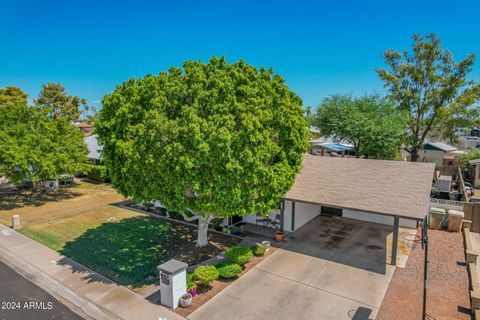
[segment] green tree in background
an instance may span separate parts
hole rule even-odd
[[[0,160],[0,171],[8,177],[11,182],[30,181],[36,186],[41,181],[57,179],[62,174],[74,174],[82,172],[85,168],[87,149],[83,141],[83,134],[65,118],[51,119],[44,110],[19,104],[17,105],[3,106],[0,115]]]
[[[317,110],[313,123],[320,129],[321,135],[329,137],[336,141],[345,141],[353,145],[356,152],[357,157],[364,156],[368,158],[383,159],[396,159],[401,142],[406,120],[404,114],[396,110],[392,102],[386,98],[376,95],[371,95],[360,98],[354,98],[349,95],[333,95],[322,100]]]
[[[469,165],[469,161],[477,159],[480,159],[480,149],[471,149],[466,152],[459,157],[459,165],[463,168],[467,168]]]
[[[13,86],[8,86],[5,88],[0,88],[0,106],[13,105],[27,105],[27,96],[29,96],[22,91],[22,90],[17,87]]]
[[[157,76],[148,75],[144,78],[127,80],[112,93],[104,97],[98,120],[95,124],[99,139],[103,146],[104,161],[111,176],[113,186],[123,194],[139,200],[150,201],[158,200],[170,210],[181,212],[187,220],[198,219],[198,232],[197,247],[208,245],[208,226],[212,219],[259,212],[265,214],[276,208],[280,199],[292,185],[301,165],[302,157],[308,146],[306,124],[303,114],[301,99],[286,86],[282,77],[263,67],[259,70],[243,61],[230,64],[223,58],[219,59],[214,57],[206,64],[196,61],[186,61],[181,69],[173,67]]]
[[[400,52],[390,49],[384,53],[386,68],[380,68],[376,70],[399,109],[406,111],[409,116],[408,123],[405,132],[405,140],[406,150],[411,154],[411,161],[417,161],[419,152],[429,134],[449,138],[453,137],[453,127],[470,125],[478,119],[478,105],[475,105],[480,96],[480,85],[466,78],[471,71],[476,56],[472,53],[459,62],[455,62],[452,54],[449,50],[442,47],[439,37],[434,34],[430,34],[425,37],[414,34],[412,50]]]
[[[83,110],[86,109],[87,101],[76,96],[72,96],[68,94],[63,86],[57,83],[49,83],[43,86],[38,98],[34,100],[35,105],[38,107],[44,108],[47,112],[49,116],[55,119],[60,117],[65,118],[70,121],[75,121],[79,119],[81,112],[81,105]]]

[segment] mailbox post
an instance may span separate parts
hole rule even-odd
[[[186,294],[186,270],[188,266],[186,263],[181,262],[174,259],[171,259],[165,263],[158,266],[158,268],[160,275],[160,282],[161,304],[174,309],[178,306],[181,295]]]

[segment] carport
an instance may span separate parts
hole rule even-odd
[[[435,167],[434,163],[415,163],[411,162],[361,159],[324,157],[305,154],[303,161],[303,167],[301,173],[297,175],[294,185],[285,196],[280,205],[280,230],[294,231],[321,214],[340,216],[358,220],[378,223],[392,226],[393,232],[391,264],[396,265],[397,257],[399,226],[418,228],[418,222],[424,219],[429,208],[430,194]]]

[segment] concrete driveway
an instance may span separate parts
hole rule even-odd
[[[359,308],[368,314],[374,319],[383,299],[395,268],[387,264],[388,256],[388,239],[391,229],[387,226],[341,218],[319,216],[288,237],[286,243],[273,254],[243,276],[188,317],[193,320],[267,319],[351,319]],[[400,236],[399,242],[412,242],[412,238]]]

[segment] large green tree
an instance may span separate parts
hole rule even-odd
[[[17,87],[13,86],[8,86],[5,88],[0,88],[0,106],[11,105],[17,105],[21,104],[26,105],[27,103],[27,94]]]
[[[354,98],[349,95],[333,95],[322,100],[316,112],[313,122],[320,130],[321,135],[331,138],[336,141],[346,141],[353,145],[356,152],[357,157],[362,156],[379,159],[394,159],[397,157],[405,124],[405,117],[403,113],[396,110],[392,102],[387,98],[376,95],[370,95],[359,98]]]
[[[114,92],[104,97],[96,127],[96,131],[103,146],[103,156],[114,186],[124,195],[147,201],[158,200],[169,209],[181,212],[187,220],[198,219],[198,232],[197,247],[208,245],[207,230],[211,219],[258,212],[266,214],[276,207],[280,199],[292,185],[301,165],[302,157],[307,147],[307,134],[301,99],[286,86],[281,76],[263,68],[258,69],[242,61],[230,64],[223,58],[219,59],[214,57],[206,64],[196,61],[186,61],[181,69],[173,67],[157,76],[150,75],[140,79],[131,79],[118,86]]]
[[[65,118],[70,121],[75,121],[79,119],[81,112],[81,105],[83,110],[87,108],[87,101],[77,96],[69,95],[63,86],[57,83],[48,83],[43,86],[38,98],[34,100],[35,105],[46,110],[49,116],[55,119],[60,117]]]
[[[475,60],[475,55],[471,54],[457,63],[448,49],[444,49],[438,36],[433,33],[426,36],[414,35],[412,49],[401,52],[390,49],[384,52],[385,68],[380,68],[376,70],[388,89],[391,97],[396,103],[399,109],[406,111],[409,116],[408,125],[405,131],[405,140],[406,150],[410,153],[412,161],[417,161],[419,151],[423,146],[425,140],[430,134],[447,138],[452,138],[454,127],[470,125],[478,119],[478,102],[480,95],[480,85],[467,79]]]
[[[85,169],[87,149],[83,141],[83,134],[66,119],[51,119],[44,110],[26,105],[16,104],[18,105],[4,105],[0,114],[0,151],[0,172],[5,173],[11,182],[30,181],[36,186],[41,181],[57,179],[62,174],[75,174]]]

